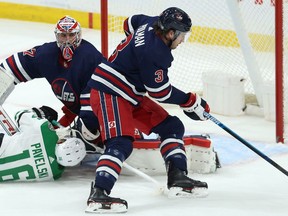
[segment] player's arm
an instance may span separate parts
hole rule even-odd
[[[95,152],[95,144],[97,144],[101,140],[100,136],[98,119],[97,118],[94,114],[90,105],[90,87],[87,86],[81,93],[80,98],[80,102],[81,106],[80,110],[77,115],[66,107],[64,106],[62,109],[64,115],[59,121],[60,125],[64,127],[68,127],[72,122],[76,123],[72,127],[78,131],[79,131],[77,137],[82,139],[84,142],[86,146],[87,150],[87,152]],[[73,120],[78,116],[77,120]]]
[[[41,119],[46,119],[51,122],[53,121],[57,121],[58,117],[58,113],[52,108],[47,106],[43,106],[39,108],[34,107],[31,109],[24,110],[18,111],[15,115],[15,122],[17,123],[18,127],[25,124],[30,124],[29,121],[33,121],[33,120],[32,116],[37,117]],[[26,117],[27,115],[28,117],[28,118]]]
[[[16,53],[10,56],[3,61],[0,65],[0,67],[4,69],[5,72],[11,75],[15,78],[15,84],[17,84],[21,82],[25,82],[33,79],[41,77],[41,76],[37,68],[37,51],[39,47],[40,46],[37,46],[33,48],[32,49],[21,52]]]
[[[182,91],[171,85],[168,75],[168,69],[162,69],[167,67],[157,67],[157,63],[154,62],[153,66],[148,70],[155,71],[152,73],[147,73],[147,67],[142,73],[142,78],[144,81],[146,90],[151,97],[161,103],[166,103],[179,105],[183,110],[186,115],[194,120],[207,120],[203,115],[204,111],[210,113],[210,108],[206,101],[198,95],[193,93],[186,93]],[[151,74],[148,77],[147,74]]]
[[[59,121],[60,124],[65,127],[69,126],[81,112],[83,113],[90,111],[92,112],[92,109],[90,105],[90,88],[91,87],[87,86],[81,91],[80,98],[80,107],[76,108],[75,108],[75,104],[74,106],[75,110],[74,108],[72,111],[69,107],[65,106],[62,107],[63,114],[64,114]],[[89,75],[89,80],[91,76],[92,75]],[[87,83],[87,82],[85,79],[84,81]],[[95,67],[96,69],[96,66]]]
[[[35,47],[31,49],[23,52],[20,52],[10,56],[1,63],[0,64],[0,94],[1,98],[0,99],[0,105],[3,104],[7,97],[13,90],[16,84],[21,83],[19,82],[24,82],[37,78],[41,77],[40,73],[38,72],[36,64],[37,64],[36,53],[36,51],[38,47]],[[5,92],[5,94],[2,93]],[[5,97],[2,96],[5,95]]]
[[[77,114],[73,113],[70,109],[65,106],[63,106],[62,109],[64,115],[60,118],[59,122],[62,126],[66,127],[70,125],[74,120],[77,116]]]
[[[185,114],[189,117],[194,120],[207,120],[207,118],[203,115],[205,111],[206,112],[208,113],[210,112],[210,108],[206,101],[197,94],[193,93],[189,93],[187,94],[189,97],[186,103],[182,104],[180,104],[180,106],[183,110]]]
[[[123,29],[126,36],[130,36],[129,35],[134,33],[134,29],[131,23],[131,20],[133,16],[126,18],[123,23]]]
[[[145,55],[142,60],[140,66],[141,70],[140,75],[149,96],[161,103],[180,104],[185,103],[189,98],[187,94],[171,85],[168,75],[168,69],[171,65],[173,59],[172,55],[166,52],[167,56],[161,55],[161,50],[157,54],[157,50],[152,47],[150,52],[156,53],[153,56],[149,55]],[[155,44],[150,44],[153,45]]]

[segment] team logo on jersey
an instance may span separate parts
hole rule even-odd
[[[113,128],[117,127],[116,126],[116,125],[115,121],[110,121],[108,125],[110,129]]]
[[[52,84],[51,86],[53,91],[57,98],[61,100],[62,102],[66,104],[68,102],[73,103],[77,100],[78,100],[75,95],[76,95],[75,92],[68,81],[64,79],[56,79]]]

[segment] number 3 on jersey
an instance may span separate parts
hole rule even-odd
[[[161,83],[163,80],[164,79],[163,70],[160,69],[156,71],[155,74],[156,77],[155,80],[156,83]]]

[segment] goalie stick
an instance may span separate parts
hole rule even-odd
[[[156,196],[158,194],[162,194],[164,191],[164,186],[161,186],[159,182],[150,176],[139,170],[135,168],[128,164],[126,163],[128,162],[123,162],[123,166],[127,169],[141,177],[146,180],[154,184],[155,186],[155,192]]]
[[[260,151],[248,142],[241,137],[226,126],[210,114],[206,112],[204,112],[204,116],[209,119],[214,123],[220,127],[235,138],[246,146],[257,154],[265,160],[287,176],[288,176],[288,171],[286,170],[270,158],[266,155]]]
[[[18,127],[15,124],[11,119],[2,106],[2,105],[6,99],[10,94],[13,90],[15,86],[14,83],[14,78],[6,73],[5,73],[3,68],[0,67],[0,124],[3,128],[6,133],[10,136],[19,131]]]
[[[164,189],[157,180],[156,180],[150,176],[139,170],[135,168],[128,164],[126,163],[128,162],[123,162],[123,166],[127,169],[136,174],[144,179],[145,179],[151,182],[155,185],[155,193],[157,194],[161,194],[164,190]],[[63,126],[58,122],[54,120],[52,120],[52,124],[60,128],[66,128]],[[96,152],[102,154],[104,152],[102,148],[98,147],[96,147]],[[79,131],[77,131],[78,135],[80,135],[83,140],[85,140],[85,142],[88,142],[82,135]]]

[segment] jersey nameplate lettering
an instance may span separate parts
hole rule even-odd
[[[145,40],[144,33],[145,29],[148,24],[146,24],[141,26],[137,29],[137,30],[135,34],[135,47],[141,46],[145,44]]]

